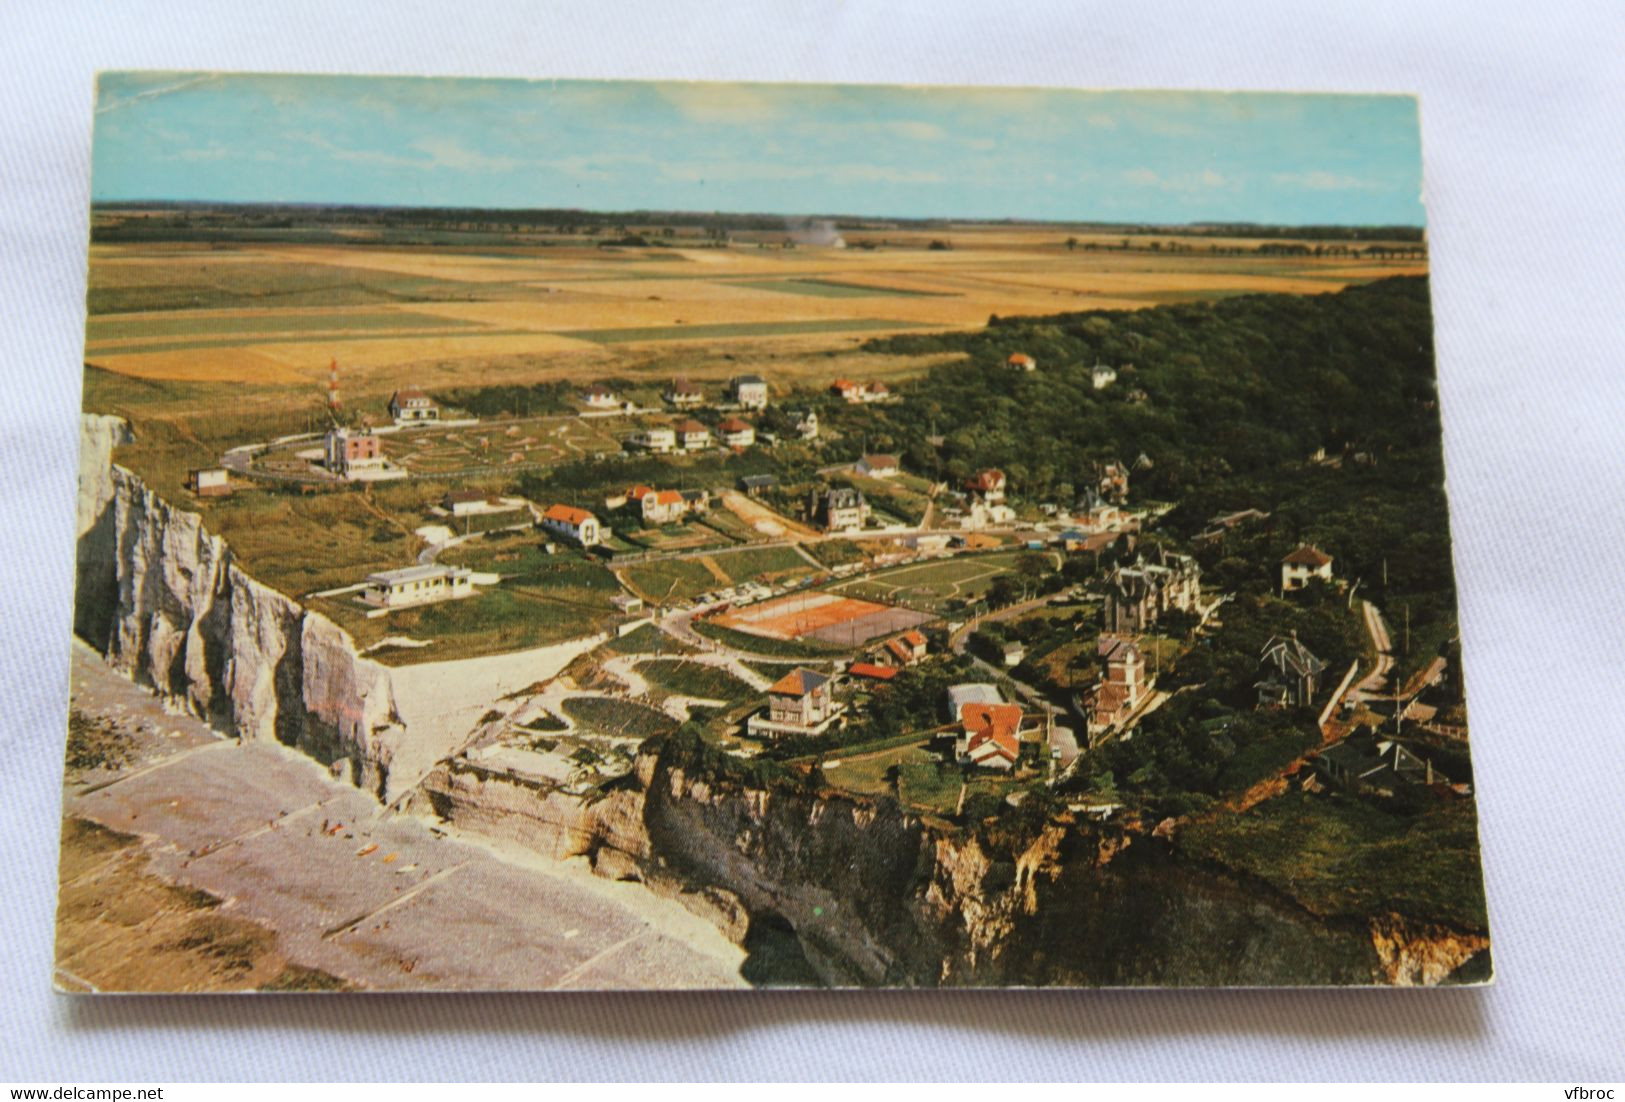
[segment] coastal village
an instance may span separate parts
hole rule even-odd
[[[448,485],[413,528],[418,557],[300,597],[337,619],[385,661],[455,658],[461,632],[481,623],[482,605],[519,591],[568,621],[582,646],[564,671],[489,712],[455,751],[462,759],[586,792],[628,771],[642,739],[688,724],[720,751],[742,759],[767,757],[857,792],[891,793],[924,813],[961,816],[977,797],[1018,804],[1034,788],[1077,790],[1091,751],[1127,741],[1174,696],[1206,691],[1190,673],[1223,630],[1237,592],[1206,577],[1202,561],[1275,544],[1270,501],[1215,515],[1184,541],[1161,522],[1179,503],[1147,498],[1136,482],[1158,459],[1148,452],[1098,461],[1066,500],[1036,499],[1004,470],[987,466],[956,478],[868,448],[842,412],[900,400],[885,383],[833,378],[822,392],[801,386],[781,396],[761,373],[632,389],[597,380],[573,391],[574,413],[483,419],[405,381],[377,406],[345,407],[336,361],[329,372],[325,431],[232,447],[217,466],[189,470],[186,486],[200,500],[266,487],[322,494],[422,479]],[[1400,679],[1389,622],[1321,546],[1300,541],[1248,567],[1280,623],[1241,674],[1248,708],[1219,707],[1202,722],[1221,735],[1245,709],[1294,724],[1310,737],[1258,790],[1340,791],[1374,799],[1467,796],[1429,747],[1465,736],[1458,675],[1442,655]],[[647,474],[631,484],[551,496],[524,493],[525,474],[586,456],[580,432]],[[1331,663],[1297,636],[1293,609],[1306,603],[1337,609],[1355,639],[1350,658]],[[1075,813],[1108,820],[1124,808],[1109,779],[1069,805]],[[1134,365],[1094,363],[1081,370],[1095,392],[1118,386]],[[1002,366],[1022,376],[1044,370],[1034,356],[1014,350]],[[776,461],[794,449],[799,466]]]

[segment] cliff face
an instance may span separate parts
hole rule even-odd
[[[346,760],[352,781],[384,798],[391,797],[389,762],[405,731],[395,708],[389,669],[357,655],[348,636],[336,625],[248,576],[236,566],[229,548],[204,528],[200,516],[163,501],[130,472],[111,464],[112,447],[129,440],[129,429],[115,417],[85,417],[80,478],[75,630],[120,670],[151,686],[170,702],[244,739],[276,739],[301,749],[326,765]]]
[[[556,858],[584,857],[600,875],[645,881],[656,891],[708,899],[719,921],[750,949],[760,933],[778,931],[792,943],[796,969],[746,973],[758,982],[794,981],[841,985],[1230,985],[1404,982],[1367,925],[1325,922],[1262,888],[1180,860],[1165,839],[1101,824],[1050,822],[1022,843],[924,821],[888,801],[774,784],[760,787],[710,777],[690,757],[664,748],[640,756],[637,772],[607,792],[584,798],[457,760],[442,766],[423,785],[428,801],[442,818],[465,829],[501,837]],[[1440,955],[1417,980],[1439,983],[1454,967]],[[1431,951],[1412,938],[1406,960]]]

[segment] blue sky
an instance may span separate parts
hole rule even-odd
[[[1277,223],[1422,224],[1420,134],[1415,100],[1405,96],[1190,93],[858,86],[523,81],[433,78],[111,73],[101,75],[97,99],[92,190],[95,200],[166,199],[465,206],[754,211],[799,214],[1175,222],[1229,220]]]

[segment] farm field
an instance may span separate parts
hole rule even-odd
[[[1140,306],[1261,291],[1312,292],[1425,268],[1423,260],[1208,256],[1197,250],[1227,243],[1204,240],[1177,256],[1118,250],[1110,235],[1080,236],[1082,248],[1067,250],[1061,227],[953,226],[951,250],[928,249],[929,234],[891,231],[871,249],[763,248],[747,233],[728,248],[594,248],[581,241],[506,248],[499,233],[486,246],[276,241],[96,243],[91,252],[86,362],[139,378],[239,382],[317,383],[336,354],[361,393],[372,393],[404,370],[423,385],[446,385],[495,372],[565,377],[625,359],[663,364],[676,345],[749,346],[778,355],[850,350],[866,336],[917,329],[979,327],[989,316]]]

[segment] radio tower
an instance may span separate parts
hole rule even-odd
[[[327,404],[330,415],[336,422],[339,417],[341,410],[341,404],[338,380],[338,372],[336,358],[331,358],[328,379],[328,395]]]

